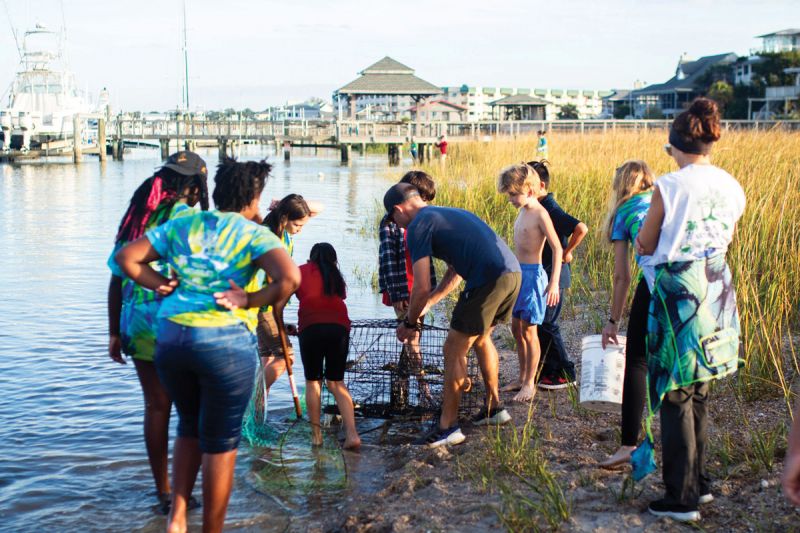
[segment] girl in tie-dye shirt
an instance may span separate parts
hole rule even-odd
[[[161,298],[156,292],[142,287],[126,276],[114,259],[115,254],[126,244],[141,237],[145,231],[162,223],[194,212],[193,206],[199,203],[203,210],[208,209],[207,174],[205,162],[196,154],[189,152],[178,152],[170,157],[162,168],[140,185],[135,192],[120,225],[114,249],[107,262],[112,274],[108,295],[109,307],[109,352],[111,359],[124,365],[123,351],[133,359],[145,400],[144,432],[149,461],[154,479],[161,512],[166,513],[169,507],[170,491],[168,472],[168,431],[171,402],[169,396],[159,380],[153,362],[155,350],[157,319]],[[167,265],[162,261],[156,261],[150,266],[167,276]]]
[[[155,364],[159,377],[175,403],[179,419],[173,466],[174,494],[168,530],[184,530],[190,491],[196,477],[198,460],[203,465],[203,484],[204,530],[221,531],[232,484],[243,415],[252,394],[257,358],[254,330],[257,309],[268,304],[281,308],[300,283],[300,273],[277,237],[267,229],[253,221],[259,218],[259,201],[270,166],[265,161],[240,163],[225,159],[218,167],[213,198],[217,210],[174,219],[147,232],[145,237],[123,248],[116,257],[124,272],[137,282],[166,296],[160,306]],[[175,274],[175,279],[166,278],[148,264],[155,259],[164,259]],[[258,287],[256,273],[262,268],[272,281],[267,287]]]

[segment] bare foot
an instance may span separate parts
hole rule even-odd
[[[633,446],[620,446],[620,448],[612,455],[597,465],[601,468],[612,469],[620,467],[630,462],[632,452],[636,448]]]
[[[520,391],[522,387],[521,383],[517,382],[513,382],[500,388],[500,392],[515,392]]]
[[[354,451],[359,449],[361,445],[361,440],[357,433],[356,435],[347,437],[343,445],[343,449],[350,450]]]
[[[535,396],[536,392],[536,388],[532,386],[526,384],[520,388],[518,393],[514,396],[513,401],[520,402],[524,402],[533,400]]]
[[[319,426],[314,425],[312,427],[311,442],[313,446],[320,446],[323,444],[323,440],[321,430]]]

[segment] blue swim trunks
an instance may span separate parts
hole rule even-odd
[[[545,315],[546,307],[546,299],[545,292],[548,282],[548,278],[541,264],[521,264],[522,274],[521,288],[516,302],[513,309],[512,316],[534,325],[538,325],[542,323]]]

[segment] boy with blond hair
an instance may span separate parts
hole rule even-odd
[[[540,358],[540,346],[536,329],[544,318],[546,307],[555,305],[559,298],[559,280],[562,258],[562,248],[551,220],[546,210],[538,203],[536,191],[540,189],[539,176],[529,165],[523,163],[503,169],[498,179],[498,191],[507,196],[510,203],[520,210],[514,225],[514,236],[515,252],[522,269],[522,279],[521,288],[512,313],[512,329],[517,345],[520,372],[518,381],[500,389],[504,391],[518,390],[514,401],[529,401],[534,398],[536,390],[535,382]],[[553,250],[553,274],[549,281],[541,262],[545,240]]]

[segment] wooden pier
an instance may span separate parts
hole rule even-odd
[[[93,144],[74,143],[69,139],[51,143],[26,153],[15,151],[0,152],[0,160],[30,159],[50,155],[70,155],[77,164],[86,155],[97,155],[102,162],[109,151],[115,160],[122,160],[126,146],[147,146],[160,148],[162,159],[166,159],[174,147],[193,150],[199,146],[216,146],[220,157],[236,157],[242,144],[269,144],[274,146],[276,156],[282,153],[284,160],[291,160],[292,147],[311,147],[338,150],[343,164],[352,160],[352,146],[358,147],[363,155],[366,145],[385,145],[390,164],[397,165],[402,160],[403,147],[412,141],[417,143],[420,160],[430,159],[434,144],[444,135],[449,143],[471,141],[490,141],[495,139],[535,136],[538,131],[588,133],[608,132],[620,130],[668,130],[672,120],[591,120],[436,122],[372,122],[351,120],[329,121],[311,121],[205,120],[186,115],[165,119],[136,119],[123,115],[108,118],[103,115],[88,115],[75,120],[74,127],[79,137],[87,119],[96,119],[98,126]],[[800,132],[800,121],[766,121],[724,120],[723,127],[730,130],[744,129],[753,130],[780,128]]]

